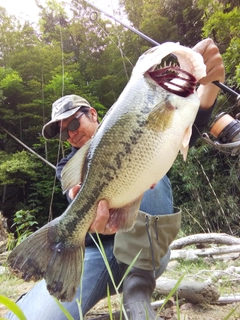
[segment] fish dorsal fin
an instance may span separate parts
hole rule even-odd
[[[188,151],[189,147],[189,143],[192,133],[192,125],[190,125],[186,130],[184,134],[183,139],[181,144],[181,148],[180,151],[183,156],[184,161],[186,161]]]
[[[85,161],[89,148],[91,140],[89,140],[85,145],[78,150],[74,155],[67,163],[64,167],[61,174],[61,180],[63,193],[64,193],[68,190],[81,182],[82,178],[82,174]]]

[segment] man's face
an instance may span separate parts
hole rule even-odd
[[[81,147],[92,137],[96,130],[98,126],[97,117],[97,113],[95,109],[91,108],[90,108],[87,116],[86,113],[82,115],[77,119],[80,125],[79,126],[75,131],[67,130],[69,135],[69,137],[67,140],[71,145],[77,148]],[[62,131],[68,127],[72,120],[82,113],[79,109],[75,114],[68,118],[61,121],[59,121],[60,131]]]

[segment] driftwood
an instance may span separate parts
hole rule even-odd
[[[240,295],[231,295],[227,296],[222,296],[214,303],[217,304],[227,304],[231,303],[240,302]]]
[[[176,259],[185,259],[194,260],[198,258],[199,257],[206,257],[214,255],[219,255],[229,253],[239,253],[240,256],[240,244],[238,245],[227,246],[223,246],[212,248],[196,249],[176,250],[172,250],[171,253],[171,260]]]
[[[217,301],[220,295],[216,288],[213,284],[209,283],[190,281],[182,281],[178,287],[176,291],[178,294],[178,298],[181,299],[183,298],[189,302],[196,303],[210,303],[214,301]],[[172,289],[176,286],[177,280],[168,279],[161,277],[156,280],[156,291],[160,294],[166,296],[169,294]]]
[[[184,237],[173,241],[171,245],[171,249],[181,249],[189,245],[203,243],[213,243],[227,245],[240,245],[240,239],[230,235],[223,233],[207,233],[205,234],[197,234]]]

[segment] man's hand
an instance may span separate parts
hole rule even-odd
[[[109,228],[108,223],[108,222],[110,215],[108,204],[109,203],[105,200],[102,200],[98,202],[97,215],[95,219],[90,227],[89,232],[93,232],[91,233],[97,232],[100,234],[108,235],[113,234],[117,232],[117,229]]]
[[[97,211],[97,215],[95,219],[90,227],[89,232],[93,233],[97,232],[100,234],[108,235],[113,234],[117,232],[117,229],[109,228],[108,223],[108,222],[110,215],[108,204],[109,203],[105,200],[101,200],[98,204]],[[81,187],[81,185],[77,185],[75,186],[69,190],[69,197],[73,200],[77,194]]]
[[[80,183],[79,185],[77,185],[73,187],[69,190],[69,194],[68,195],[72,201],[74,199],[81,187]]]
[[[218,48],[215,44],[212,39],[208,38],[201,41],[193,47],[193,51],[194,50],[202,55],[204,62],[206,66],[206,76],[199,81],[200,85],[197,91],[200,101],[200,105],[202,109],[210,108],[213,104],[220,90],[217,86],[212,83],[212,81],[216,81],[225,82],[225,70],[222,58]]]

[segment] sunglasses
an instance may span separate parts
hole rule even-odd
[[[82,112],[73,119],[64,130],[60,131],[56,136],[56,138],[60,139],[61,141],[65,141],[70,137],[68,131],[72,131],[72,132],[76,130],[80,127],[79,118],[85,113],[83,112]]]

